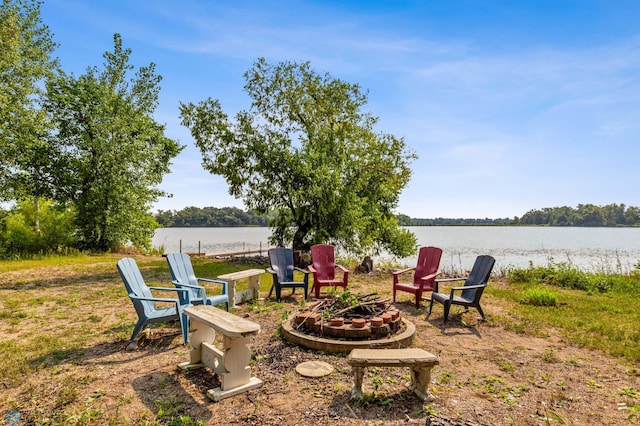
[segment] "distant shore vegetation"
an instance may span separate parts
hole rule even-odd
[[[580,204],[576,207],[561,206],[530,210],[521,217],[501,218],[415,218],[402,214],[397,215],[400,225],[405,226],[508,226],[512,225],[537,226],[613,227],[626,226],[640,226],[640,208],[623,204],[612,204],[601,206],[590,204]],[[244,210],[234,207],[225,207],[221,208],[211,207],[198,208],[193,206],[178,210],[161,210],[154,216],[159,225],[166,227],[200,227],[267,226],[269,218],[249,210]]]

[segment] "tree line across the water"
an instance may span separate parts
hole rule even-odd
[[[558,226],[640,226],[640,208],[621,204],[612,204],[601,206],[590,204],[580,204],[575,208],[566,206],[535,209],[526,212],[522,217],[506,218],[412,218],[407,215],[401,214],[397,215],[399,224],[403,226],[442,226],[465,225],[525,225]],[[234,207],[226,207],[222,208],[208,207],[200,208],[191,206],[180,210],[160,210],[155,216],[156,221],[162,226],[169,227],[218,227],[241,226],[267,226],[268,218],[249,210],[244,210]]]

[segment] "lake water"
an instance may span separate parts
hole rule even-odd
[[[419,245],[432,245],[444,249],[440,267],[444,272],[469,270],[476,256],[488,253],[496,258],[495,270],[500,273],[509,267],[528,267],[531,261],[535,266],[547,266],[550,261],[567,263],[589,272],[630,272],[640,260],[640,228],[591,228],[569,227],[504,227],[482,226],[434,226],[430,227],[407,227],[416,235]],[[154,247],[163,248],[165,252],[187,252],[220,253],[234,251],[263,249],[266,254],[271,229],[263,227],[242,227],[238,228],[161,228],[157,230],[152,241]],[[398,264],[413,265],[416,261],[416,256],[397,260]],[[392,259],[385,255],[374,257],[374,262],[383,262]]]

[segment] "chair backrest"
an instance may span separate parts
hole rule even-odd
[[[167,255],[167,260],[173,281],[178,281],[176,282],[194,286],[199,286],[189,255],[185,253],[171,253]],[[202,298],[199,291],[193,288],[186,288],[189,292],[189,300],[195,301]],[[185,302],[183,293],[180,293],[179,296],[181,303]]]
[[[333,280],[335,277],[335,262],[334,247],[330,245],[314,245],[310,247],[311,257],[313,267],[316,271],[318,279],[327,280]]]
[[[429,290],[433,290],[434,286],[435,276],[433,279],[426,281],[422,281],[420,278],[424,276],[432,274],[438,271],[440,261],[442,254],[442,249],[431,246],[426,247],[421,247],[419,251],[418,261],[417,262],[414,273],[414,285],[418,286],[423,284],[423,289]]]
[[[495,260],[492,256],[486,255],[482,255],[477,257],[475,262],[469,275],[465,282],[464,286],[478,285],[487,284],[495,262]],[[463,291],[460,297],[469,301],[478,301],[482,294],[485,288],[475,289],[463,290]]]
[[[193,285],[198,285],[198,283],[191,263],[190,256],[185,253],[171,253],[166,256],[172,278],[172,280],[180,282],[184,284]]]
[[[129,296],[148,297],[153,297],[151,291],[146,284],[134,259],[130,258],[122,258],[117,263],[117,268],[127,290]],[[132,302],[137,312],[140,317],[147,317],[156,309],[153,301],[145,301],[131,298]]]
[[[293,282],[294,272],[293,257],[293,253],[292,249],[280,247],[276,248],[272,248],[268,250],[268,254],[271,266],[271,267],[276,273],[278,278],[278,282]]]

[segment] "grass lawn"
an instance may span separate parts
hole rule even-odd
[[[121,255],[78,256],[22,261],[0,261],[0,421],[9,424],[14,415],[28,424],[139,424],[143,425],[228,424],[424,424],[427,416],[471,421],[475,424],[544,424],[548,422],[583,424],[591,419],[602,424],[640,423],[640,280],[635,276],[585,278],[574,271],[542,270],[513,273],[512,279],[493,277],[482,301],[489,320],[480,322],[477,313],[454,308],[447,328],[442,322],[442,306],[434,306],[432,317],[425,319],[426,307],[416,309],[407,294],[396,305],[419,330],[413,343],[442,357],[430,387],[436,395],[436,402],[426,405],[396,388],[407,372],[371,371],[366,387],[373,389],[364,402],[349,401],[351,376],[343,355],[319,353],[283,343],[277,326],[304,303],[300,295],[291,298],[285,289],[283,302],[267,299],[238,306],[234,313],[260,323],[263,330],[252,346],[254,374],[266,381],[263,389],[214,404],[203,396],[215,378],[203,373],[180,374],[174,366],[188,358],[188,349],[181,345],[178,326],[169,323],[149,327],[151,333],[144,333],[138,352],[124,350],[137,318],[114,265]],[[392,294],[388,270],[368,275],[350,274],[349,291],[355,294],[375,291],[384,296]],[[336,365],[336,374],[318,383],[299,378],[290,366],[305,359],[323,359]],[[156,257],[135,257],[149,286],[170,286],[170,278],[165,259]],[[266,265],[192,259],[197,276],[212,278],[225,273]],[[266,297],[271,285],[270,275],[261,276],[261,295]],[[561,273],[573,274],[573,281]]]

